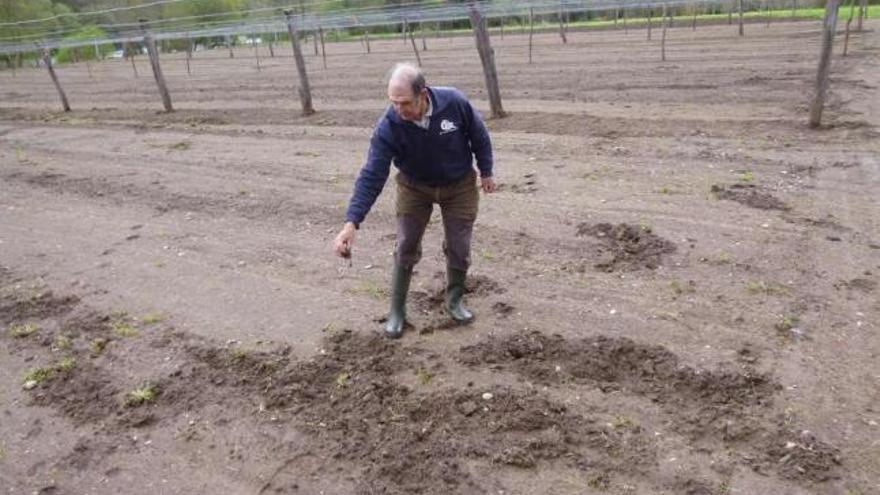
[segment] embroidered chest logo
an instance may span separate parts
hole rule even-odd
[[[445,119],[440,122],[441,135],[456,131],[458,128],[454,122]]]

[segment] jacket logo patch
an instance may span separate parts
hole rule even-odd
[[[459,128],[453,122],[445,119],[440,122],[441,135],[449,133],[457,130]]]

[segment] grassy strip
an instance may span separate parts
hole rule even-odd
[[[782,8],[767,11],[763,10],[746,11],[743,15],[744,19],[751,22],[757,20],[764,21],[769,14],[771,21],[792,20],[792,8]],[[615,26],[614,18],[603,17],[589,20],[570,22],[567,28],[606,28]],[[794,18],[800,20],[811,19],[820,20],[824,18],[825,8],[797,8]],[[326,32],[324,42],[347,41],[362,40],[362,32],[353,33],[345,32]],[[696,18],[698,24],[727,22],[729,16],[728,12],[713,14],[698,14]],[[555,21],[540,20],[534,23],[535,32],[557,31],[559,24]],[[627,17],[627,28],[643,28],[647,25],[648,17]],[[401,32],[386,32],[384,33],[369,33],[370,40],[401,38]],[[459,29],[441,29],[441,36],[458,35],[469,35],[473,32],[469,27]],[[503,26],[509,34],[521,33],[524,27],[528,32],[528,24],[508,23]],[[674,17],[677,28],[693,20],[693,14],[681,14]],[[880,17],[880,5],[868,5],[868,18]],[[849,6],[840,6],[838,23],[844,23],[849,14]],[[661,26],[660,10],[657,9],[656,15],[652,17],[652,23],[655,28]],[[437,34],[436,29],[425,29],[424,35],[430,42]],[[497,37],[500,26],[491,24],[490,31]],[[417,30],[414,34],[417,41],[423,36],[422,31]],[[622,16],[617,23],[617,29],[624,29]],[[733,11],[733,25],[737,23],[738,13]],[[857,5],[854,14],[854,20],[859,12]]]

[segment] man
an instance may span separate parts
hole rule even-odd
[[[388,97],[391,104],[378,122],[371,139],[367,162],[361,170],[346,215],[346,223],[334,241],[334,250],[341,257],[350,257],[356,232],[382,190],[389,174],[392,160],[397,168],[397,238],[391,288],[391,304],[385,332],[388,337],[398,338],[402,335],[406,318],[406,299],[414,267],[421,258],[421,241],[435,202],[439,204],[445,233],[444,250],[447,260],[446,308],[452,318],[461,323],[471,322],[473,315],[462,304],[470,258],[471,236],[478,209],[479,194],[473,161],[475,156],[482,190],[487,194],[495,191],[492,150],[488,132],[479,114],[462,94],[454,88],[428,87],[420,69],[410,64],[397,64],[391,71],[388,84]]]

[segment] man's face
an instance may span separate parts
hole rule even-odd
[[[404,84],[390,84],[388,90],[388,97],[395,110],[402,119],[408,121],[417,121],[421,119],[426,109],[425,103],[427,94],[427,89],[423,89],[421,93],[413,94],[411,86]]]

